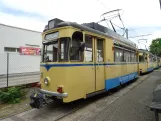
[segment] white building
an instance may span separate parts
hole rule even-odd
[[[22,51],[20,50],[24,49],[26,53],[30,51],[30,52],[34,52],[35,48],[40,49],[42,45],[41,46],[42,42],[41,32],[33,31],[15,27],[2,24],[0,24],[0,75],[6,74],[7,72],[7,53],[9,53],[8,59],[9,65],[9,74],[19,73],[30,72],[38,72],[40,68],[40,62],[41,58],[40,55],[33,55],[31,54],[25,55],[21,53]],[[26,50],[25,47],[31,47],[30,49]]]

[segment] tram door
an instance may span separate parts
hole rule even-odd
[[[95,57],[95,90],[98,91],[104,89],[105,89],[105,76],[104,72],[105,74],[104,58],[104,46],[103,42],[104,44],[104,39],[95,38],[95,55],[94,53]]]
[[[95,92],[95,86],[96,88],[95,81],[95,60],[94,56],[95,58],[94,54],[95,55],[94,51],[95,51],[94,47],[95,43],[94,37],[90,35],[85,35],[85,50],[84,54],[85,58],[84,56],[85,62],[87,64],[91,66],[87,66],[82,70],[84,70],[83,72],[85,76],[86,82],[85,80],[86,84],[86,88],[87,86],[86,91],[87,95],[89,93]]]

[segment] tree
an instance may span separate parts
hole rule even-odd
[[[150,52],[153,54],[161,57],[161,38],[157,38],[157,39],[152,40],[152,42],[150,46]]]

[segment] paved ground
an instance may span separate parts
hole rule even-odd
[[[64,118],[63,121],[67,120],[69,121],[73,120],[90,121],[154,121],[154,113],[149,110],[148,105],[151,103],[152,99],[152,92],[155,87],[159,84],[161,84],[161,70],[157,70],[150,74],[149,74],[147,79],[127,93],[121,97],[116,101],[102,110],[96,113],[94,113],[94,115],[89,116],[90,114],[86,114],[88,115],[87,117],[85,113],[84,115],[81,114],[86,111],[87,113],[86,109],[83,110]],[[95,112],[95,110],[90,110],[93,112]],[[105,106],[108,104],[102,104]]]
[[[112,93],[108,93],[100,95],[90,98],[86,100],[80,100],[69,104],[63,105],[50,105],[38,110],[37,109],[33,109],[29,111],[21,113],[5,119],[2,121],[51,121],[58,120],[58,119],[62,121],[94,121],[92,120],[101,121],[152,121],[154,120],[154,116],[153,112],[151,112],[147,106],[151,103],[152,99],[152,91],[157,85],[161,83],[161,75],[160,77],[161,70],[157,70],[152,73],[148,75],[144,75],[134,82],[117,91]]]
[[[13,74],[9,75],[8,81],[8,85],[11,86],[19,85],[24,84],[33,83],[34,82],[38,82],[40,79],[40,74],[37,72],[32,72],[34,73],[30,73],[16,74],[17,75]],[[8,86],[7,85],[7,76],[5,75],[1,75],[0,78],[0,88]]]

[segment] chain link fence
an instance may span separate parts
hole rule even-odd
[[[21,55],[18,53],[6,53],[4,54],[0,54],[0,88],[12,86],[15,86],[25,84],[34,83],[39,81],[40,75],[40,62],[41,56],[33,55]]]

